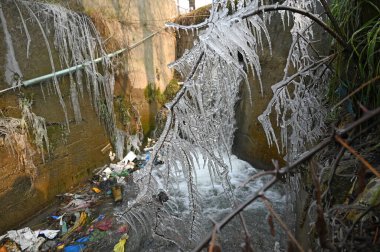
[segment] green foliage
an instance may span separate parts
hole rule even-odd
[[[148,83],[148,84],[144,90],[144,94],[145,98],[148,102],[148,103],[157,102],[162,105],[163,105],[172,100],[175,96],[178,91],[179,91],[180,87],[177,79],[173,78],[169,83],[165,89],[163,93],[162,93],[158,87],[156,88],[154,83]]]
[[[128,126],[131,120],[131,115],[129,110],[130,110],[123,96],[117,96],[115,99],[114,103],[115,109],[115,114],[118,122],[120,122],[124,127]]]
[[[155,83],[149,82],[145,89],[144,90],[144,94],[145,98],[148,102],[149,103],[155,102],[157,101],[158,103],[162,95],[160,89],[157,87],[156,87]]]
[[[106,100],[99,100],[98,103],[98,114],[101,121],[105,127],[107,132],[113,132],[113,125],[114,127],[113,121],[113,117],[107,106]],[[112,138],[112,134],[110,134],[111,136]]]
[[[337,21],[340,28],[340,33],[346,38],[351,48],[337,48],[338,51],[343,49],[343,52],[339,54],[335,63],[336,75],[330,89],[330,97],[333,103],[341,98],[343,89],[344,96],[349,94],[357,88],[363,83],[375,77],[380,75],[380,10],[377,4],[373,1],[335,0],[332,5],[332,12]],[[380,105],[380,90],[376,82],[375,82],[353,96],[352,101],[354,104],[358,101],[362,104],[368,107],[375,107]]]
[[[164,101],[163,99],[162,104],[164,104],[174,99],[175,95],[176,95],[180,88],[180,87],[177,80],[176,79],[172,79],[167,86],[164,92],[163,91],[163,95]]]

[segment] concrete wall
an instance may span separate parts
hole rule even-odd
[[[175,17],[177,12],[175,0],[133,0],[129,1],[117,0],[112,1],[108,0],[82,0],[84,11],[94,19],[97,24],[97,17],[106,17],[107,21],[101,25],[103,34],[108,34],[104,37],[108,39],[108,49],[122,48],[128,45],[130,46],[142,40],[142,39],[163,28],[165,23]],[[154,83],[163,90],[172,77],[172,71],[167,68],[167,64],[175,60],[175,36],[170,32],[162,31],[161,33],[148,40],[142,45],[134,49],[127,54],[128,77],[134,88],[141,89],[145,88],[148,83]]]
[[[16,228],[19,224],[54,200],[55,195],[66,191],[87,178],[93,169],[108,162],[108,155],[101,153],[101,149],[109,143],[105,131],[93,109],[87,95],[80,101],[84,122],[70,124],[70,135],[63,130],[64,120],[62,109],[56,96],[49,85],[44,84],[21,89],[25,96],[33,98],[34,102],[32,109],[36,114],[46,118],[51,145],[51,153],[44,164],[37,153],[34,160],[38,173],[34,187],[31,191],[31,181],[22,167],[18,166],[16,158],[0,141],[0,234],[11,228]],[[162,28],[164,22],[176,14],[175,2],[171,0],[144,0],[121,1],[109,0],[105,1],[85,0],[81,2],[75,0],[65,1],[61,0],[63,5],[83,12],[91,16],[103,37],[108,53],[139,41],[144,37]],[[130,97],[134,97],[132,86],[139,89],[136,102],[140,108],[145,108],[145,112],[142,116],[148,126],[152,123],[151,109],[144,99],[142,90],[148,82],[154,82],[163,89],[172,77],[171,71],[165,67],[175,58],[175,38],[170,34],[164,32],[120,58],[115,64],[118,64],[117,71],[116,93]],[[35,23],[27,23],[32,38],[30,59],[26,59],[26,35],[19,29],[22,25],[17,10],[11,1],[2,2],[3,10],[11,33],[17,60],[19,64],[25,80],[46,74],[51,72],[47,50],[38,27]],[[20,117],[17,108],[19,93],[13,91],[0,96],[0,109],[7,116]],[[0,90],[9,87],[5,84],[6,46],[2,27],[0,22]],[[69,86],[65,77],[60,84],[64,99],[69,111],[69,119],[73,121],[74,117],[70,103]],[[53,51],[53,58],[57,60],[57,55]],[[46,95],[44,99],[42,89]]]
[[[128,46],[132,46],[155,32],[160,31],[157,35],[147,40],[142,44],[119,58],[119,66],[117,74],[117,80],[115,88],[115,95],[119,95],[125,97],[129,102],[134,104],[139,111],[141,116],[141,120],[145,136],[152,136],[152,132],[155,126],[155,115],[159,109],[157,102],[148,103],[144,96],[144,89],[148,83],[153,83],[163,92],[166,86],[173,77],[173,71],[166,66],[175,60],[176,51],[176,38],[173,32],[163,30],[164,24],[168,21],[173,19],[177,15],[176,0],[132,0],[128,1],[118,0],[83,0],[82,2],[85,13],[90,16],[103,36],[107,40],[106,45],[108,53]]]

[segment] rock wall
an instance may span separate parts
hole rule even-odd
[[[18,225],[53,201],[56,195],[68,190],[90,176],[93,169],[108,162],[108,153],[102,153],[101,149],[109,143],[105,131],[92,107],[87,94],[80,101],[83,120],[80,124],[70,123],[70,134],[64,128],[64,114],[57,98],[50,84],[44,83],[35,86],[21,89],[23,95],[30,98],[34,101],[32,109],[34,113],[46,118],[49,136],[51,143],[50,154],[43,163],[41,157],[37,152],[34,156],[34,162],[37,168],[37,177],[34,182],[34,188],[30,178],[23,167],[18,165],[15,155],[0,140],[0,234],[11,228],[17,228]],[[61,0],[61,4],[87,14],[92,18],[105,41],[107,52],[112,52],[137,42],[154,32],[161,29],[164,22],[176,14],[175,2],[171,0],[156,1],[152,0],[134,0],[128,1],[102,0],[65,1]],[[140,110],[146,108],[142,119],[145,123],[148,130],[153,120],[150,107],[144,100],[143,89],[148,82],[153,82],[163,89],[172,77],[172,72],[165,67],[175,58],[175,38],[170,34],[164,31],[135,49],[123,55],[114,63],[118,65],[115,90],[116,94],[131,97],[135,96],[133,86],[138,94],[135,102]],[[8,1],[2,1],[2,8],[11,34],[17,61],[26,80],[50,73],[51,69],[47,50],[38,27],[36,23],[27,23],[31,37],[30,58],[26,59],[26,37],[20,28],[22,24],[16,8]],[[21,113],[17,110],[19,93],[11,91],[0,95],[0,110],[7,116],[19,117]],[[8,87],[5,80],[6,54],[7,50],[1,20],[0,23],[0,90]],[[60,86],[68,109],[70,122],[75,120],[71,106],[68,81],[66,77],[60,81]],[[53,51],[53,57],[57,63],[57,54]]]

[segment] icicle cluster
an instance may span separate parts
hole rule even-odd
[[[246,70],[250,69],[260,79],[261,69],[259,61],[258,51],[263,45],[262,35],[264,34],[270,45],[269,35],[263,19],[259,15],[243,20],[239,17],[249,8],[257,8],[257,1],[246,1],[247,7],[241,0],[236,5],[232,2],[234,13],[230,14],[226,0],[213,5],[211,16],[207,23],[208,28],[201,33],[198,44],[184,54],[182,58],[170,65],[180,72],[185,79],[184,85],[172,102],[165,104],[169,111],[167,122],[165,127],[153,150],[152,158],[145,168],[134,175],[134,181],[140,186],[140,192],[135,205],[125,211],[123,215],[133,218],[133,214],[140,211],[135,206],[150,202],[160,188],[170,193],[176,190],[175,183],[180,177],[184,177],[187,182],[188,211],[182,212],[183,221],[190,228],[188,239],[193,240],[203,233],[199,220],[201,216],[202,202],[197,186],[195,163],[202,158],[214,184],[218,182],[223,186],[226,198],[234,206],[236,202],[229,179],[229,160],[224,160],[222,156],[230,155],[236,123],[234,107],[239,98],[238,94],[241,83],[248,83]],[[154,160],[156,156],[161,156],[164,163],[158,172],[164,183],[159,185],[152,174]],[[168,207],[175,202],[170,202],[164,206]],[[191,27],[187,29],[196,29],[200,26]],[[169,27],[178,28],[174,24]],[[179,239],[175,243],[182,243]]]
[[[124,141],[120,137],[129,137],[129,135],[121,134],[116,128],[113,102],[114,86],[114,78],[113,67],[103,48],[99,34],[91,20],[87,16],[68,10],[62,6],[35,1],[15,0],[5,0],[5,4],[14,5],[17,9],[19,15],[20,27],[23,31],[26,37],[26,54],[28,59],[30,54],[30,44],[33,42],[28,29],[29,23],[34,23],[39,30],[49,56],[50,63],[52,72],[63,69],[84,64],[84,68],[79,68],[75,71],[69,73],[70,87],[70,99],[74,116],[75,122],[79,124],[82,120],[82,116],[80,106],[80,100],[87,93],[96,112],[104,124],[110,138],[115,140],[115,145],[118,150],[119,158],[122,158],[125,146]],[[22,78],[22,74],[17,62],[15,55],[11,37],[3,12],[0,7],[0,15],[1,25],[4,31],[8,54],[7,61],[7,68],[9,73],[6,73],[7,82],[12,86],[19,85]],[[52,80],[52,84],[57,95],[63,111],[68,131],[69,129],[69,121],[67,105],[63,98],[58,78],[54,77]],[[59,58],[59,62],[55,62],[53,58],[53,49],[57,52]],[[97,63],[93,61],[97,58]],[[53,37],[53,43],[50,42]]]
[[[42,156],[43,161],[45,157],[45,149],[49,152],[49,144],[45,119],[37,115],[31,111],[31,102],[26,99],[19,99],[19,106],[21,110],[21,118],[6,117],[4,116],[0,117],[0,137],[3,138],[5,144],[13,155],[17,157],[19,170],[23,168],[30,177],[33,182],[37,175],[37,168],[34,164],[33,159],[35,152],[29,141],[30,135],[29,130],[32,132],[34,143],[38,151]]]
[[[31,20],[37,24],[44,40],[49,55],[52,72],[57,70],[56,63],[53,59],[52,51],[52,47],[49,42],[49,35],[53,29],[54,47],[58,52],[60,63],[60,68],[66,68],[82,64],[87,63],[84,71],[80,70],[70,74],[70,95],[75,117],[77,123],[81,122],[82,118],[79,103],[79,96],[83,96],[85,86],[97,113],[100,114],[100,106],[105,102],[106,109],[102,111],[113,116],[113,97],[114,81],[109,59],[107,58],[102,46],[99,35],[92,22],[88,17],[66,9],[58,5],[43,3],[34,1],[14,0],[13,2],[18,9],[25,33],[29,34],[25,21],[26,19]],[[53,78],[53,84],[63,110],[66,120],[67,126],[69,121],[66,105],[63,99],[57,78]],[[114,117],[107,122],[107,129],[114,130]],[[101,66],[93,62],[97,57],[104,57]],[[27,18],[22,15],[24,9],[29,15]],[[27,55],[29,55],[29,45],[31,41],[29,38],[27,48]],[[111,135],[113,135],[114,131],[110,131]]]
[[[141,212],[138,206],[151,201],[159,188],[169,192],[175,190],[175,181],[184,176],[187,182],[188,212],[185,210],[183,221],[190,224],[190,238],[194,239],[200,230],[198,221],[203,202],[198,193],[194,165],[199,159],[203,159],[213,181],[220,181],[233,206],[235,198],[230,187],[227,161],[222,158],[223,154],[230,153],[235,129],[234,105],[238,99],[238,91],[242,82],[247,82],[248,68],[257,77],[261,86],[261,69],[258,52],[263,46],[263,37],[267,40],[270,48],[271,41],[266,25],[270,20],[271,14],[261,13],[247,17],[246,13],[252,13],[262,6],[262,0],[226,1],[214,1],[210,17],[202,24],[185,27],[171,23],[167,26],[176,29],[194,30],[205,29],[200,34],[198,43],[180,59],[171,65],[182,74],[186,80],[183,87],[172,102],[166,105],[169,111],[166,125],[153,151],[152,157],[162,156],[164,164],[157,172],[156,176],[164,179],[165,183],[159,184],[153,175],[153,158],[144,169],[135,174],[134,179],[141,189],[135,204],[125,211],[123,216],[133,217],[134,213]],[[269,143],[275,143],[280,151],[280,145],[270,118],[273,107],[277,115],[277,124],[281,130],[281,142],[291,159],[305,148],[307,143],[312,143],[320,137],[324,129],[324,120],[326,112],[323,108],[323,97],[329,76],[327,65],[330,58],[320,58],[312,53],[309,45],[313,38],[312,21],[296,13],[279,11],[285,26],[285,13],[294,26],[291,30],[293,39],[282,81],[272,86],[273,97],[264,113],[259,117],[268,139]],[[312,11],[316,10],[316,2],[312,0],[287,0],[281,4]],[[163,205],[167,208],[173,203]]]
[[[22,78],[22,74],[17,60],[15,56],[15,53],[12,41],[11,35],[8,28],[6,19],[4,15],[4,13],[2,9],[2,4],[0,3],[0,22],[3,30],[7,53],[6,54],[5,76],[5,81],[10,85],[13,87],[19,84],[18,81]],[[28,39],[29,37],[29,33],[27,33],[28,35]],[[25,24],[23,21],[24,26],[25,28]],[[28,46],[29,44],[29,39],[28,41]]]
[[[269,144],[275,144],[279,152],[286,151],[288,161],[294,159],[296,155],[306,150],[307,144],[313,144],[323,134],[325,127],[324,123],[326,115],[326,111],[323,105],[323,100],[328,84],[330,73],[327,65],[330,59],[329,57],[321,58],[313,52],[309,42],[313,39],[313,21],[299,14],[282,11],[280,13],[285,27],[285,20],[284,15],[287,14],[288,19],[292,21],[293,25],[291,32],[293,41],[290,48],[286,66],[284,70],[284,76],[282,80],[272,86],[273,96],[266,109],[258,119],[262,124],[266,134]],[[283,5],[295,7],[315,13],[316,5],[316,0],[286,0]],[[274,108],[277,115],[276,120],[276,125],[281,129],[281,141],[278,140],[270,116]]]
[[[22,117],[21,119],[26,129],[30,129],[32,131],[34,138],[34,143],[41,154],[43,161],[45,157],[44,152],[45,147],[48,153],[49,151],[49,141],[47,131],[45,118],[38,116],[31,111],[32,102],[29,100],[24,98],[19,100],[19,106],[21,110]]]
[[[36,168],[34,165],[32,157],[33,157],[34,153],[33,149],[28,141],[28,137],[25,130],[25,126],[22,120],[18,118],[4,117],[0,117],[0,138],[3,138],[5,145],[10,152],[17,157],[19,169],[25,169],[26,173],[29,174],[32,180],[36,177]]]

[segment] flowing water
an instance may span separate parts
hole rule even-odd
[[[196,169],[197,185],[202,199],[201,230],[197,240],[199,241],[203,239],[207,233],[212,231],[213,224],[211,220],[218,222],[225,216],[232,211],[230,200],[228,199],[221,183],[210,176],[207,167],[204,167],[203,160],[199,160],[198,166]],[[249,205],[243,212],[255,251],[275,251],[275,248],[286,248],[286,236],[274,219],[275,224],[274,227],[275,233],[272,237],[270,226],[268,220],[269,215],[267,210],[263,204],[258,200]],[[268,178],[260,178],[250,183],[246,187],[242,187],[249,177],[259,172],[248,163],[239,159],[235,156],[231,156],[230,179],[232,188],[236,197],[237,204],[238,204],[260,189],[268,180]],[[168,192],[169,199],[166,203],[172,211],[172,213],[179,218],[190,214],[188,191],[186,180],[183,176],[178,176],[174,184]],[[149,238],[142,230],[130,233],[130,239],[127,245],[127,250],[132,251],[179,251],[177,246],[160,238]],[[218,235],[218,242],[222,245],[223,251],[240,251],[245,238],[241,223],[236,216]],[[169,221],[162,220],[164,227],[160,228],[165,232],[167,238],[174,241],[180,245],[185,251],[197,244],[197,241],[191,245],[181,246],[187,239],[189,223],[184,223],[180,221]],[[284,193],[284,189],[281,185],[277,185],[265,193],[266,197],[272,201],[274,210],[283,217],[286,211],[286,198]],[[164,166],[160,166],[153,174],[159,183],[159,188],[164,188],[164,181],[160,170],[164,170]],[[116,212],[123,209],[115,209]]]

